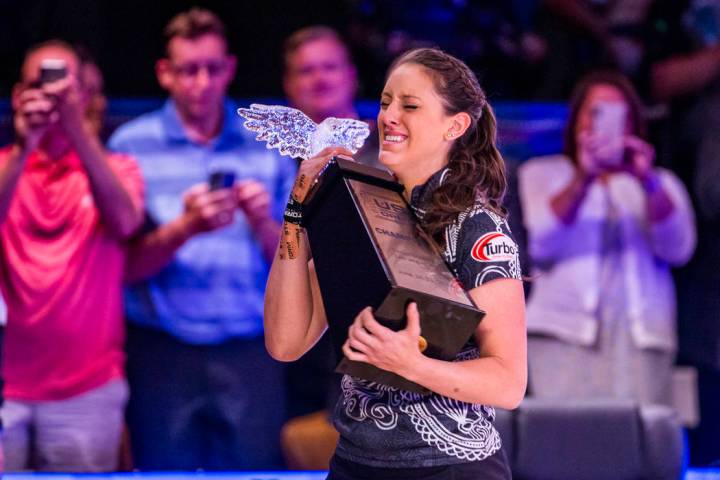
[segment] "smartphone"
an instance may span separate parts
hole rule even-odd
[[[598,161],[604,165],[611,166],[619,166],[623,161],[623,155],[624,151],[623,142],[623,138],[626,130],[627,108],[626,104],[622,102],[610,101],[597,101],[593,107],[592,114],[592,133],[599,141],[602,146],[598,151]]]
[[[228,170],[218,170],[210,174],[208,181],[211,191],[227,188],[231,188],[235,182],[235,172]]]
[[[61,59],[45,59],[41,61],[39,83],[43,84],[55,81],[64,78],[67,74],[67,68],[65,60]]]

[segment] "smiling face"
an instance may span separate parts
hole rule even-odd
[[[390,73],[381,97],[381,108],[378,115],[378,125],[380,140],[379,161],[394,172],[407,187],[409,179],[415,179],[415,183],[421,183],[447,163],[452,141],[448,139],[447,133],[462,130],[462,125],[458,123],[458,115],[447,115],[441,97],[437,94],[432,78],[425,68],[411,62],[400,65]]]

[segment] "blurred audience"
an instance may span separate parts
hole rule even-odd
[[[549,54],[542,68],[534,97],[544,99],[565,99],[581,77],[594,70],[605,68],[618,69],[633,80],[642,75],[646,48],[646,20],[654,0],[542,0],[539,30],[547,42]]]
[[[127,415],[136,467],[143,470],[246,469],[275,468],[279,463],[278,437],[283,414],[283,386],[281,366],[269,357],[264,347],[262,322],[264,289],[270,261],[277,247],[281,214],[294,178],[294,161],[277,156],[245,130],[233,104],[225,95],[236,71],[236,58],[229,53],[224,26],[216,15],[204,9],[193,9],[174,16],[165,29],[166,53],[156,64],[157,81],[171,96],[162,108],[121,126],[108,142],[114,150],[136,154],[146,180],[147,231],[132,244],[126,277],[133,285],[127,290],[128,342],[128,376],[132,392]],[[207,181],[210,176],[220,181],[211,187]]]
[[[700,423],[689,435],[692,465],[717,465],[720,461],[720,410],[717,403],[720,398],[720,247],[720,146],[720,89],[708,98],[706,123],[698,148],[693,187],[699,215],[699,237],[697,254],[692,263],[680,273],[678,280],[680,284],[680,313],[682,320],[680,332],[680,360],[698,368],[698,378],[700,413]]]
[[[358,88],[356,68],[352,62],[350,51],[338,32],[326,26],[311,26],[296,31],[287,38],[284,44],[283,56],[284,66],[283,87],[290,105],[302,111],[318,124],[329,117],[358,119],[359,115],[354,106],[355,96]],[[381,168],[377,158],[378,145],[377,128],[375,119],[361,119],[371,125],[371,133],[363,147],[354,157],[358,162]]]
[[[698,210],[698,247],[695,257],[687,267],[678,272],[680,362],[697,367],[700,407],[700,425],[689,432],[690,460],[692,465],[706,465],[720,461],[720,412],[717,407],[720,395],[720,278],[720,191],[717,186],[720,170],[720,18],[720,0],[656,0],[652,21],[653,26],[650,56],[650,86],[657,100],[669,105],[669,112],[660,134],[664,162],[677,172],[692,189]]]
[[[630,83],[617,73],[593,74],[580,81],[572,97],[563,155],[531,159],[519,168],[519,189],[534,272],[533,288],[527,306],[527,315],[530,391],[533,396],[558,399],[610,397],[634,399],[642,403],[672,404],[671,380],[676,348],[676,312],[674,287],[670,267],[684,264],[692,255],[696,241],[693,211],[685,188],[673,173],[653,166],[654,148],[645,141],[645,128],[640,103]]]
[[[6,300],[9,319],[2,356],[6,400],[1,412],[5,428],[3,442],[7,472],[29,469],[48,471],[110,471],[116,468],[127,390],[123,366],[122,284],[126,253],[125,242],[142,224],[142,180],[135,161],[127,155],[107,154],[85,115],[90,101],[81,77],[80,60],[72,47],[56,39],[31,48],[24,59],[19,83],[14,87],[12,97],[16,142],[0,151],[0,287]]]
[[[358,54],[359,64],[365,82],[363,96],[371,97],[381,90],[384,82],[383,73],[393,59],[403,52],[412,48],[436,46],[463,58],[478,75],[482,84],[491,97],[517,98],[531,98],[537,88],[540,69],[549,53],[545,39],[536,30],[541,0],[487,0],[478,2],[423,0],[362,0],[353,2],[352,18],[348,30],[351,45]]]

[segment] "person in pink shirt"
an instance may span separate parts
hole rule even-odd
[[[7,304],[8,316],[2,360],[6,400],[1,412],[4,429],[5,470],[104,471],[115,469],[127,394],[123,368],[124,335],[121,287],[124,274],[126,239],[136,232],[142,221],[143,184],[138,167],[130,156],[107,153],[86,119],[89,96],[79,79],[80,61],[71,46],[56,40],[38,45],[27,52],[12,98],[16,142],[0,150],[0,289]],[[53,79],[43,78],[41,71],[49,61],[61,72]]]

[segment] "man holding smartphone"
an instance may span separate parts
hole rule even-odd
[[[32,48],[25,57],[19,82],[12,93],[16,142],[0,151],[0,269],[0,288],[7,304],[8,322],[2,356],[6,401],[2,408],[6,470],[105,471],[116,469],[127,392],[123,366],[123,344],[122,285],[126,251],[125,242],[138,229],[142,220],[142,181],[135,161],[126,155],[108,154],[88,126],[86,112],[88,96],[78,80],[79,60],[71,46],[59,41],[51,41]]]
[[[281,215],[296,173],[293,161],[268,150],[242,127],[242,119],[235,114],[236,106],[225,97],[236,70],[236,58],[229,53],[224,27],[216,15],[206,10],[194,9],[175,16],[165,29],[166,55],[155,64],[158,82],[171,95],[164,107],[121,126],[110,140],[110,148],[136,155],[146,180],[148,231],[133,243],[127,274],[132,284],[127,293],[128,339],[128,376],[132,392],[128,414],[135,466],[141,469],[255,469],[279,466],[278,435],[283,414],[281,366],[265,352],[262,321],[264,289],[270,261],[277,248]]]

